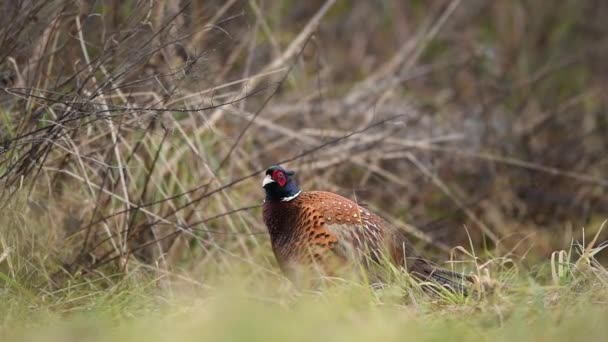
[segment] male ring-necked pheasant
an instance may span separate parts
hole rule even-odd
[[[387,260],[397,266],[406,269],[409,273],[422,280],[431,280],[459,292],[466,292],[466,282],[470,281],[468,277],[434,266],[417,253],[403,232],[393,227],[383,219],[356,203],[344,197],[330,192],[318,191],[302,192],[293,178],[295,173],[278,166],[272,166],[266,170],[262,185],[266,194],[263,210],[263,218],[269,232],[273,251],[280,267],[287,277],[296,282],[301,269],[312,267],[326,275],[335,275],[342,266],[363,265],[367,270],[371,264]]]

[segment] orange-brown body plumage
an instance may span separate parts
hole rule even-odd
[[[387,261],[423,279],[433,279],[441,284],[461,290],[463,277],[459,274],[435,267],[418,255],[403,232],[393,227],[383,219],[355,202],[334,193],[319,191],[301,192],[290,176],[294,174],[278,167],[268,169],[264,184],[267,194],[263,210],[263,217],[268,229],[274,254],[283,272],[295,282],[301,270],[314,268],[326,275],[337,275],[341,272],[361,265],[368,269],[379,262]]]

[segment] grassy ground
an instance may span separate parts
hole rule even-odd
[[[250,279],[236,277],[224,286],[205,290],[205,294],[175,286],[169,291],[161,291],[149,282],[123,280],[108,289],[98,289],[92,284],[72,286],[50,295],[15,293],[15,288],[2,293],[2,326],[0,334],[3,341],[128,341],[136,339],[154,341],[185,340],[245,340],[250,341],[327,339],[345,341],[393,340],[430,341],[444,340],[507,341],[519,340],[540,341],[570,341],[574,340],[603,341],[608,331],[606,324],[608,292],[606,284],[595,284],[593,289],[574,289],[567,286],[542,286],[530,280],[521,282],[513,292],[480,300],[470,299],[457,305],[422,297],[409,298],[404,288],[377,290],[351,284],[332,286],[321,293],[300,293],[286,290],[277,283],[251,283]],[[242,282],[253,286],[242,287]]]
[[[607,245],[592,239],[583,246],[575,243],[570,250],[555,252],[550,259],[530,267],[521,261],[505,258],[477,258],[477,263],[467,262],[465,268],[477,277],[476,291],[470,296],[430,295],[420,290],[419,284],[400,272],[392,270],[394,278],[382,287],[339,279],[327,279],[323,286],[315,290],[298,290],[276,272],[276,266],[262,261],[253,270],[249,262],[236,263],[229,270],[207,267],[199,273],[171,272],[134,261],[127,264],[125,272],[98,271],[67,276],[59,283],[53,262],[44,251],[45,238],[31,234],[40,228],[23,226],[18,229],[32,240],[20,239],[16,249],[4,249],[0,271],[0,340],[5,341],[127,341],[135,339],[154,341],[179,340],[246,340],[250,341],[328,339],[341,341],[394,340],[430,341],[441,340],[509,341],[518,340],[541,341],[604,340],[608,329],[605,323],[608,318],[608,270],[594,259]],[[14,236],[4,231],[0,236],[3,246],[10,244]]]
[[[603,341],[608,331],[605,323],[608,316],[605,304],[591,304],[588,299],[577,299],[575,303],[564,301],[547,307],[545,303],[550,295],[540,288],[526,301],[515,302],[511,308],[491,303],[461,307],[448,307],[425,309],[426,302],[414,307],[380,303],[370,292],[348,288],[340,288],[340,294],[308,295],[286,302],[280,295],[267,298],[254,298],[250,293],[225,291],[208,298],[188,298],[188,305],[170,300],[159,308],[149,304],[127,303],[120,299],[101,296],[94,299],[98,304],[83,312],[67,314],[56,313],[30,314],[17,321],[8,319],[2,333],[3,341],[129,341],[134,340],[161,341],[180,340],[187,341],[206,340],[245,341],[292,340],[304,341],[314,339],[345,341],[393,340],[398,341],[470,341],[569,341],[581,339],[589,341]]]

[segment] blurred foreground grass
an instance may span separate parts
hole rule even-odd
[[[0,269],[0,341],[202,341],[281,341],[285,340],[378,341],[570,341],[578,339],[603,342],[608,333],[608,271],[594,257],[607,246],[591,239],[584,247],[574,242],[571,249],[554,253],[551,259],[527,269],[524,263],[504,257],[480,260],[467,268],[485,284],[480,292],[468,298],[436,297],[424,293],[403,273],[381,287],[339,279],[328,279],[321,289],[303,291],[296,289],[268,265],[257,265],[266,272],[256,272],[246,263],[227,270],[207,268],[198,275],[175,272],[167,274],[162,269],[135,262],[128,264],[126,272],[112,274],[100,271],[71,275],[55,287],[52,263],[47,259],[32,258],[30,254],[19,255],[5,248]],[[21,240],[22,246],[43,249],[37,236],[30,241]],[[4,230],[0,235],[3,246],[10,239]]]
[[[245,341],[320,340],[343,341],[448,341],[472,340],[479,341],[571,341],[580,339],[588,341],[604,341],[608,330],[608,310],[605,305],[608,294],[603,288],[604,303],[598,302],[597,295],[567,293],[564,289],[541,288],[531,285],[520,293],[503,297],[498,300],[468,302],[460,305],[446,305],[426,299],[405,305],[396,300],[381,299],[378,294],[353,285],[337,287],[323,293],[291,295],[269,293],[265,296],[252,294],[249,290],[232,286],[228,289],[213,291],[205,296],[181,295],[168,299],[148,293],[133,296],[142,289],[118,290],[109,295],[101,293],[77,293],[73,301],[82,301],[84,296],[91,306],[72,312],[46,307],[33,313],[30,301],[3,293],[3,307],[1,341],[202,341],[206,340]]]

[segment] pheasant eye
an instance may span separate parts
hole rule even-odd
[[[280,170],[275,170],[272,175],[272,178],[282,187],[286,184],[287,180],[285,174]]]

